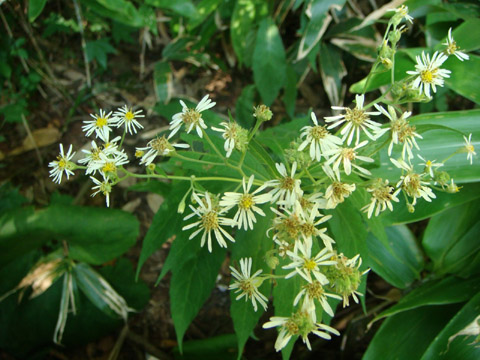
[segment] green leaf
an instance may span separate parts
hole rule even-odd
[[[243,127],[248,129],[253,127],[255,118],[253,117],[253,113],[254,101],[256,92],[255,85],[247,85],[242,91],[236,103],[235,112],[236,117],[236,121]]]
[[[387,317],[429,305],[445,305],[458,303],[466,301],[476,294],[480,289],[479,277],[464,280],[451,276],[440,280],[433,280],[426,282],[403,297],[398,303],[376,316],[374,321]]]
[[[102,264],[122,254],[135,243],[138,232],[138,222],[134,216],[123,211],[110,209],[82,207],[63,205],[54,205],[42,210],[34,211],[28,208],[15,211],[1,217],[0,222],[1,226],[0,239],[0,263],[5,263],[18,256],[37,248],[43,244],[52,240],[67,241],[70,255],[73,259],[94,264]]]
[[[194,340],[186,341],[183,345],[183,352],[181,355],[178,348],[174,348],[173,352],[175,359],[182,360],[196,360],[200,359],[219,360],[232,360],[236,359],[235,349],[237,345],[236,342],[236,338],[235,334],[227,334],[211,337],[199,340]]]
[[[138,280],[141,268],[147,259],[157,250],[161,247],[163,243],[173,236],[176,236],[178,242],[178,237],[185,236],[183,231],[181,229],[183,226],[182,215],[178,213],[178,206],[182,198],[187,192],[189,188],[189,183],[175,183],[169,196],[166,197],[154,217],[147,233],[143,241],[142,248],[138,262],[136,275]],[[165,265],[162,270],[162,273],[166,267]]]
[[[260,161],[260,163],[264,165],[270,177],[275,178],[277,175],[275,164],[270,156],[263,147],[256,139],[252,138],[249,144],[248,151],[250,151],[253,156]]]
[[[164,103],[168,103],[171,97],[171,71],[169,63],[163,61],[159,61],[155,63],[154,70],[154,84],[155,94],[158,101]]]
[[[232,266],[239,268],[239,259],[252,257],[252,265],[251,274],[255,273],[257,270],[262,269],[264,273],[269,273],[270,269],[263,259],[266,253],[271,247],[271,243],[265,239],[265,234],[270,227],[274,215],[265,205],[263,209],[266,214],[265,218],[257,215],[257,221],[253,231],[237,231],[235,237],[236,241],[232,248]],[[231,304],[230,311],[237,339],[239,360],[242,354],[244,346],[264,312],[263,307],[257,303],[258,308],[255,313],[251,300],[244,301],[246,299],[234,300],[240,294],[230,291]],[[270,291],[270,283],[267,279],[258,290],[268,298]]]
[[[190,30],[191,30],[202,24],[206,20],[208,16],[218,8],[222,0],[202,0],[197,4],[196,8],[196,12],[195,16],[191,19],[187,25]]]
[[[29,7],[28,8],[28,18],[30,22],[34,22],[36,18],[40,15],[43,10],[47,0],[29,0],[28,3]]]
[[[424,266],[423,255],[416,242],[414,237],[408,228],[405,225],[401,226],[388,227],[385,229],[388,240],[389,247],[385,246],[377,237],[370,233],[367,239],[367,245],[369,252],[369,265],[373,271],[395,287],[403,289],[409,285],[415,280],[420,278],[420,274]]]
[[[140,28],[145,26],[144,19],[140,14],[132,2],[128,0],[82,0],[81,4],[90,11],[92,11],[100,15],[131,27]]]
[[[100,66],[105,69],[107,68],[107,55],[111,53],[115,54],[116,52],[115,48],[110,45],[108,39],[104,38],[99,40],[89,41],[86,42],[86,50],[88,61],[90,62],[94,60],[97,60]]]
[[[210,294],[215,285],[215,281],[220,267],[225,257],[226,250],[214,244],[212,253],[209,253],[206,246],[197,253],[196,257],[189,260],[180,266],[174,264],[172,268],[172,276],[170,286],[170,295],[171,311],[178,343],[181,353],[182,349],[183,336],[188,327]]]
[[[443,329],[450,319],[458,310],[458,305],[449,305],[447,306],[427,306],[404,312],[387,318],[375,335],[362,359],[367,360],[404,359],[419,359],[434,339],[437,334]]]
[[[156,7],[173,11],[179,15],[191,18],[193,18],[197,15],[197,11],[194,4],[189,0],[177,0],[173,1],[169,0],[146,0],[146,4]]]
[[[297,95],[297,75],[294,69],[291,64],[288,64],[286,71],[286,79],[283,100],[287,114],[292,118],[294,117]]]
[[[480,260],[479,256],[480,244],[480,238],[478,235],[480,232],[480,200],[475,200],[461,206],[455,207],[433,217],[430,221],[425,231],[422,243],[428,256],[432,259],[434,266],[434,271],[439,274],[452,273],[461,276],[467,276],[480,271]]]
[[[252,65],[255,84],[265,104],[269,106],[272,104],[285,82],[286,76],[286,59],[285,50],[277,27],[271,18],[266,18],[260,23],[260,27],[258,31],[253,54],[253,65]]]
[[[471,53],[469,61],[460,61],[454,56],[450,56],[448,60],[443,65],[444,68],[448,69],[452,72],[450,78],[445,78],[445,84],[454,91],[477,104],[480,104],[480,90],[477,85],[480,81],[480,57]]]
[[[474,360],[480,358],[480,348],[466,339],[462,335],[456,336],[456,334],[460,332],[472,322],[472,320],[477,321],[480,310],[480,293],[477,293],[449,322],[439,334],[435,338],[423,355],[421,360],[459,359],[466,360]],[[475,336],[473,333],[469,336]],[[476,338],[470,338],[472,341]]]
[[[319,60],[323,85],[332,106],[339,106],[343,100],[343,90],[342,79],[348,74],[342,60],[341,53],[333,45],[321,43],[320,47]]]

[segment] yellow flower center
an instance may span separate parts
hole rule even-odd
[[[354,149],[350,148],[346,148],[342,150],[342,157],[348,159],[350,161],[351,161],[355,160],[356,156]]]
[[[458,48],[455,41],[452,41],[448,46],[446,50],[449,55],[450,53],[450,55],[455,53],[459,48],[459,46]]]
[[[128,111],[125,115],[125,119],[128,121],[132,121],[133,120],[135,116],[133,112],[132,111]]]
[[[299,333],[299,328],[298,326],[293,320],[289,319],[285,324],[284,326],[287,331],[290,335],[295,335]]]
[[[68,162],[63,158],[59,157],[57,158],[58,160],[58,165],[59,169],[63,170],[68,167],[67,166]]]
[[[363,109],[354,108],[354,109],[347,108],[346,110],[345,119],[348,121],[352,122],[354,125],[358,126],[362,124],[367,120],[368,120],[368,116],[367,115]]]
[[[324,296],[324,291],[323,287],[319,281],[317,280],[316,280],[311,283],[307,283],[309,284],[305,285],[305,288],[308,294],[311,298],[315,298],[318,299]]]
[[[218,220],[217,212],[215,211],[210,211],[208,212],[202,216],[202,224],[204,228],[206,231],[210,231],[218,228],[219,227]]]
[[[194,123],[198,123],[199,119],[201,118],[201,114],[195,110],[193,109],[187,109],[185,113],[183,113],[182,118],[183,122],[188,125]]]
[[[255,203],[251,194],[243,194],[238,204],[239,208],[246,210],[250,209]]]
[[[432,83],[434,78],[434,75],[432,71],[428,70],[425,70],[420,73],[421,81],[424,83]]]
[[[310,131],[310,135],[311,135],[313,139],[318,140],[325,138],[328,133],[328,132],[324,126],[317,125],[319,126],[312,127],[312,128]]]
[[[241,280],[239,284],[239,287],[242,291],[243,292],[251,296],[254,293],[255,287],[250,279],[244,279],[246,280]]]
[[[391,190],[392,192],[393,188],[389,186],[383,186],[385,187],[380,187],[374,190],[372,194],[373,197],[381,202],[390,201],[392,197],[391,194]]]
[[[467,152],[470,153],[474,153],[475,151],[475,150],[474,146],[470,144],[471,145],[466,145]]]
[[[102,168],[103,173],[114,172],[116,171],[116,168],[115,163],[111,162],[107,162]]]
[[[316,269],[317,265],[315,261],[312,259],[305,259],[304,264],[304,268],[309,271]]]
[[[295,180],[292,178],[288,176],[282,179],[280,184],[280,188],[287,190],[291,190],[290,191],[294,189]]]
[[[136,158],[140,158],[146,153],[142,150],[136,150],[135,155]]]
[[[104,117],[98,117],[96,120],[96,127],[101,128],[104,126],[106,126],[108,123],[108,119]]]
[[[303,223],[300,227],[301,232],[307,237],[312,236],[315,234],[316,230],[315,226],[311,223]]]

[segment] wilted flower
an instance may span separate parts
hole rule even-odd
[[[240,126],[234,122],[223,122],[219,124],[224,127],[223,129],[214,127],[211,129],[222,133],[222,137],[225,139],[224,148],[226,152],[227,159],[232,153],[235,148],[241,152],[244,152],[246,149],[248,141],[248,131]]]
[[[175,150],[175,148],[189,148],[189,144],[171,144],[165,136],[161,136],[154,139],[149,142],[146,147],[141,148],[137,148],[136,156],[141,157],[140,164],[144,164],[146,166],[150,165],[157,156],[170,156]]]
[[[342,163],[346,175],[351,175],[352,167],[362,173],[366,175],[371,175],[370,171],[367,170],[354,163],[354,161],[359,160],[366,162],[371,162],[375,161],[371,158],[364,156],[357,155],[357,151],[356,150],[366,145],[369,142],[365,140],[352,148],[346,147],[340,147],[334,150],[329,151],[325,154],[331,156],[325,163],[325,165],[332,165],[332,169],[336,174],[337,178],[340,178],[339,169],[340,164]]]
[[[110,194],[112,189],[112,185],[109,180],[109,178],[107,178],[102,173],[103,179],[103,181],[99,181],[94,177],[90,177],[95,184],[96,185],[92,187],[92,190],[97,190],[91,195],[92,197],[101,192],[106,198],[106,203],[107,207],[109,207],[110,199]]]
[[[367,188],[367,192],[371,193],[371,202],[362,208],[362,211],[366,211],[370,219],[375,209],[375,216],[377,216],[382,212],[388,208],[391,211],[393,211],[392,201],[399,202],[397,196],[401,189],[394,190],[396,189],[389,185],[389,180],[382,181],[382,179],[377,179],[373,184]]]

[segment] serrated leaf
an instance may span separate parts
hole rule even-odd
[[[94,60],[97,60],[100,66],[105,69],[107,68],[107,55],[112,53],[115,54],[117,50],[109,43],[108,39],[104,38],[99,40],[89,41],[86,42],[86,52],[89,63]]]
[[[206,245],[198,253],[196,257],[191,259],[180,266],[175,263],[172,267],[172,276],[170,286],[170,295],[171,311],[178,343],[181,353],[184,334],[193,319],[209,296],[214,286],[219,269],[225,257],[226,250],[217,246],[213,246],[213,252],[209,253]]]
[[[260,27],[258,31],[253,54],[253,65],[252,65],[255,84],[265,104],[268,106],[272,104],[285,82],[286,74],[286,59],[285,50],[277,27],[271,18],[266,18],[260,23]]]

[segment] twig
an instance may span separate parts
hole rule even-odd
[[[125,325],[120,333],[120,334],[108,358],[108,360],[115,360],[118,358],[119,354],[127,335],[129,331],[129,329],[127,324],[125,324]]]
[[[84,33],[84,29],[83,25],[81,9],[79,5],[78,4],[77,0],[73,0],[74,5],[78,24],[81,37],[81,43],[84,60],[85,69],[87,84],[88,87],[91,88],[91,78],[88,60],[86,48],[86,43]]]

